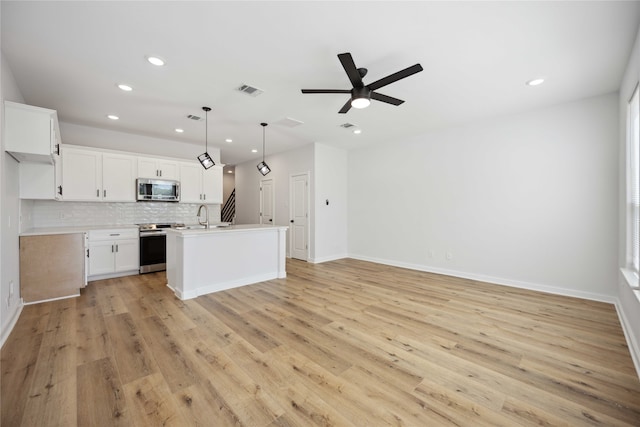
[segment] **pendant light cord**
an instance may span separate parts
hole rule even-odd
[[[208,110],[205,110],[205,152],[208,153]]]
[[[264,163],[265,155],[265,127],[267,126],[263,126],[263,159],[262,159]]]

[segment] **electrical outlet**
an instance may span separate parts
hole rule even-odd
[[[446,252],[446,258],[449,262],[450,261],[453,259],[453,256],[451,252]]]
[[[432,250],[428,250],[428,258],[433,259],[434,257],[434,251]]]
[[[66,214],[64,212],[60,212],[59,214],[59,218],[62,219],[66,219]]]

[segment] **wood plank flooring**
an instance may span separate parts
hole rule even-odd
[[[288,277],[180,302],[167,287],[164,272],[89,283],[80,297],[25,307],[1,354],[1,426],[413,426],[640,426],[640,385],[613,305],[558,296],[346,259],[317,265],[291,260],[287,262]]]

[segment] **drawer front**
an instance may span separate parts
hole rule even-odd
[[[106,229],[102,230],[89,230],[89,241],[113,240],[137,238],[139,234],[138,229]]]

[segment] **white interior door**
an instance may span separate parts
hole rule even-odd
[[[274,224],[275,219],[274,216],[274,185],[272,179],[261,179],[260,196],[260,224]]]
[[[308,260],[308,216],[309,188],[308,184],[310,176],[306,173],[291,176],[290,181],[291,200],[290,239],[290,254],[292,258],[303,260]]]

